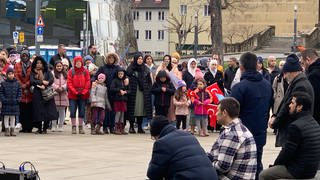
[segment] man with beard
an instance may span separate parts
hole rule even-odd
[[[287,129],[287,139],[272,167],[261,172],[259,178],[261,180],[286,179],[303,179],[312,178],[316,175],[319,163],[320,157],[320,127],[319,125],[312,116],[311,110],[312,106],[312,98],[307,93],[303,92],[297,92],[292,95],[291,102],[289,106],[289,116],[292,122]]]
[[[73,67],[72,66],[70,59],[66,56],[66,49],[64,44],[59,44],[58,47],[58,53],[55,55],[51,57],[49,64],[50,64],[50,68],[53,68],[57,60],[58,61],[62,61],[62,59],[66,58],[68,60],[69,64],[69,68]]]
[[[104,66],[105,62],[104,64],[104,59],[105,59],[103,55],[102,57],[98,51],[97,53],[97,49],[96,45],[92,44],[91,45],[90,44],[88,48],[89,52],[89,55],[93,58],[93,62],[97,67],[101,67]]]
[[[239,67],[237,63],[237,59],[235,57],[231,57],[228,62],[228,68],[225,70],[224,75],[224,87],[229,91],[231,91],[231,85],[237,71]]]
[[[20,100],[20,113],[19,120],[22,125],[22,129],[21,132],[30,133],[32,132],[33,125],[32,124],[32,94],[30,86],[30,82],[31,66],[30,56],[28,50],[23,50],[20,57],[21,61],[17,63],[14,67],[14,74],[21,87],[22,92],[22,96]]]
[[[317,53],[314,49],[305,49],[301,54],[301,62],[305,69],[307,77],[313,87],[314,93],[314,103],[313,116],[318,123],[320,124],[320,59]]]

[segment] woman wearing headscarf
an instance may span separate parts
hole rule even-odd
[[[152,112],[151,95],[150,91],[152,86],[152,82],[150,72],[148,68],[144,65],[143,61],[143,57],[141,53],[134,54],[134,59],[133,63],[131,63],[127,69],[127,73],[129,80],[129,88],[130,92],[128,95],[128,101],[127,108],[128,118],[130,122],[130,126],[129,133],[137,133],[134,129],[134,125],[135,119],[137,119],[138,129],[138,133],[144,133],[142,126],[143,117],[150,119],[152,118]]]
[[[58,113],[56,107],[55,102],[53,98],[50,100],[46,101],[43,99],[41,90],[43,90],[48,87],[52,85],[54,80],[53,77],[52,73],[49,71],[47,63],[42,56],[37,56],[34,60],[31,67],[31,71],[30,82],[31,86],[33,86],[33,94],[32,98],[33,104],[33,121],[38,129],[37,133],[42,134],[46,134],[49,126],[49,122],[58,118]]]
[[[197,67],[197,62],[195,58],[191,58],[188,62],[187,69],[188,70],[183,72],[182,79],[186,82],[187,86],[187,89],[190,89],[193,82],[194,81]]]

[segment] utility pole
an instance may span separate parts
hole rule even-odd
[[[293,43],[293,49],[292,49],[294,53],[296,52],[297,42],[297,13],[298,7],[295,3],[294,8],[294,28]]]
[[[40,15],[40,0],[35,0],[35,22],[34,26],[35,30],[35,37],[34,35],[35,41],[35,53],[36,55],[40,55],[40,44],[38,43],[37,36],[38,35],[37,32],[37,22],[38,18]]]
[[[193,49],[194,58],[197,58],[198,42],[198,28],[199,30],[198,25],[198,11],[196,11],[195,20],[195,25],[194,32],[195,30],[194,35],[194,51]]]

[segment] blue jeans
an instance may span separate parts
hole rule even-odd
[[[260,179],[259,178],[259,175],[260,173],[263,169],[262,159],[263,149],[263,145],[258,145],[256,146],[257,150],[257,165],[256,180]]]
[[[76,112],[78,108],[78,118],[84,118],[85,116],[85,108],[86,100],[80,99],[75,100],[73,99],[69,99],[70,108],[69,106],[70,112],[70,118],[76,118]]]
[[[103,125],[103,129],[106,129],[108,126],[110,129],[114,129],[115,123],[115,112],[113,111],[106,111],[105,113],[105,117]]]

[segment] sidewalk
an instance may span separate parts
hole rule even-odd
[[[4,137],[3,133],[0,134],[1,148],[0,160],[9,168],[18,168],[21,162],[26,161],[31,161],[37,169],[42,180],[95,180],[99,179],[118,180],[124,179],[131,180],[137,180],[146,179],[146,172],[151,155],[153,142],[148,133],[143,135],[138,134],[122,136],[114,135],[97,135],[93,136],[89,134],[88,128],[85,135],[71,135],[71,126],[65,126],[65,132],[49,132],[45,135],[27,134],[20,134],[16,137]],[[279,151],[279,148],[274,148],[275,135],[268,133],[268,144],[264,147],[263,161],[264,165],[272,164]],[[198,138],[205,151],[210,151],[212,145],[219,134],[213,133],[208,137]]]

